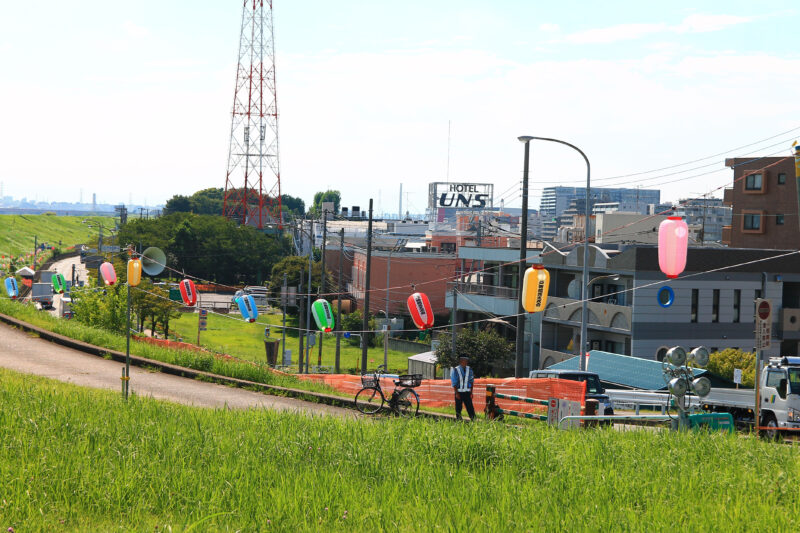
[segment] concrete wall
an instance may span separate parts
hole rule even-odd
[[[660,348],[680,345],[687,349],[702,345],[711,348],[738,348],[749,352],[754,346],[754,305],[755,291],[761,288],[761,273],[727,273],[721,272],[660,283],[665,278],[658,273],[647,272],[637,274],[633,303],[633,355],[647,359],[655,359]],[[767,298],[771,299],[773,307],[773,334],[777,334],[782,298],[782,282],[769,281],[767,285]],[[658,291],[665,285],[671,287],[675,294],[675,301],[669,308],[659,306],[657,299]],[[691,322],[691,307],[692,289],[698,289],[698,315],[696,323]],[[733,306],[735,289],[741,290],[740,322],[735,323]],[[720,292],[718,322],[712,322],[713,292],[717,288]],[[773,347],[764,353],[768,356],[779,355],[779,340],[773,339]]]

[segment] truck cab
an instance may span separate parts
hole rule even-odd
[[[800,428],[800,357],[779,357],[770,359],[769,363],[762,371],[760,379],[760,407],[761,425],[778,429],[783,428]]]
[[[531,370],[528,377],[540,379],[546,378],[571,380],[572,381],[586,382],[586,399],[593,399],[599,401],[598,414],[605,415],[614,415],[614,411],[612,402],[601,384],[598,374],[593,372],[556,369]]]

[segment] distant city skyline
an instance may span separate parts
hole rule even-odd
[[[365,206],[371,196],[381,212],[396,212],[402,182],[404,211],[424,212],[428,183],[441,180],[495,183],[496,203],[518,208],[522,157],[519,134],[560,138],[580,146],[590,158],[595,186],[660,188],[663,201],[715,191],[733,178],[723,159],[790,154],[791,140],[800,137],[800,103],[790,88],[800,84],[800,60],[795,41],[799,7],[788,1],[650,4],[632,0],[574,4],[548,4],[509,0],[491,3],[470,0],[395,4],[357,0],[342,2],[274,0],[282,191],[310,203],[316,190],[340,189],[344,204]],[[238,2],[167,3],[143,0],[132,5],[87,0],[78,4],[8,3],[0,20],[0,113],[2,117],[0,175],[7,196],[78,202],[80,188],[108,203],[162,204],[171,196],[224,185],[241,8]],[[531,204],[537,207],[544,187],[580,186],[585,174],[582,160],[568,148],[532,143]]]

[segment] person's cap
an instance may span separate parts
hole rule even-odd
[[[466,355],[461,355],[460,357],[459,355],[459,360],[469,360],[469,357]]]

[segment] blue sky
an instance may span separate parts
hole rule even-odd
[[[382,211],[397,212],[399,183],[403,183],[412,212],[425,209],[427,183],[447,177],[448,120],[451,128],[450,180],[494,182],[497,198],[518,206],[523,149],[515,137],[526,134],[561,138],[579,145],[591,159],[598,185],[661,187],[666,200],[713,191],[731,180],[722,155],[677,169],[626,178],[607,179],[699,159],[800,127],[800,53],[796,41],[799,8],[793,2],[634,2],[442,1],[434,2],[300,1],[274,0],[283,192],[310,200],[315,190],[340,188],[345,205],[365,205],[371,196]],[[77,201],[80,189],[104,202],[158,203],[176,194],[224,184],[241,10],[240,1],[112,3],[87,0],[79,2],[4,2],[0,27],[0,178],[8,195]],[[533,207],[542,186],[580,183],[584,178],[583,162],[576,155],[553,144],[533,147]],[[787,154],[795,131],[727,156]],[[663,175],[706,164],[711,166],[684,174]]]

